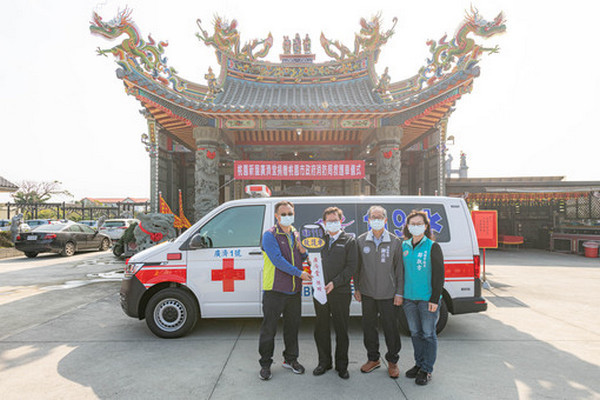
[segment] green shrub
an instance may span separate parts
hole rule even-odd
[[[43,209],[45,210],[40,210],[38,213],[38,218],[41,219],[57,219],[57,215],[55,211],[50,209]]]
[[[11,232],[9,231],[0,231],[0,248],[13,247],[14,247],[14,245],[11,240]]]
[[[134,230],[137,225],[137,222],[130,225],[119,240],[115,244],[113,251],[114,254],[119,256],[123,254],[125,250],[125,245],[132,242],[135,242]]]

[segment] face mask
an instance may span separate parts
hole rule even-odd
[[[333,233],[335,233],[341,230],[341,222],[339,221],[334,221],[332,222],[326,222],[325,226],[327,231]]]
[[[426,229],[426,225],[409,225],[408,228],[409,232],[414,236],[418,236],[423,235]]]
[[[289,215],[287,216],[281,216],[280,225],[285,227],[290,226],[294,223],[294,215]]]
[[[385,220],[383,219],[371,219],[373,220],[369,220],[370,225],[372,229],[377,231],[383,229],[385,226]]]

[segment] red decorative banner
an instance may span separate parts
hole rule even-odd
[[[483,248],[498,248],[498,237],[497,214],[497,210],[473,210],[471,214],[478,242],[478,247]]]
[[[365,162],[362,160],[352,160],[348,161],[234,161],[234,178],[240,180],[327,180],[350,179],[363,179],[365,176]]]

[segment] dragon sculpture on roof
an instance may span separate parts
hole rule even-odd
[[[118,45],[109,49],[97,49],[97,54],[106,56],[109,52],[116,57],[119,65],[128,70],[137,70],[145,73],[155,80],[165,85],[172,85],[173,90],[180,91],[185,90],[185,85],[179,78],[175,76],[176,72],[174,68],[167,66],[167,58],[163,56],[164,49],[169,43],[162,41],[156,42],[149,34],[147,42],[142,39],[137,28],[130,17],[133,10],[125,8],[123,11],[119,11],[116,17],[108,22],[104,22],[97,13],[93,12],[90,30],[92,34],[99,35],[111,40],[116,39],[122,35],[129,36]]]
[[[454,72],[460,69],[467,69],[475,65],[483,52],[487,52],[490,54],[496,53],[500,50],[498,46],[490,48],[483,47],[476,43],[474,39],[467,37],[471,33],[477,36],[488,38],[492,36],[506,31],[505,20],[502,12],[499,13],[495,19],[489,22],[480,17],[478,10],[471,7],[471,11],[467,14],[464,22],[458,29],[453,39],[448,42],[446,41],[447,35],[444,35],[439,41],[429,40],[426,42],[432,55],[431,59],[427,59],[427,64],[419,70],[418,84],[414,90],[420,90],[425,82],[430,86],[442,78],[445,74]]]
[[[372,53],[374,57],[374,61],[377,62],[380,51],[380,47],[384,45],[393,34],[397,21],[396,17],[393,18],[393,24],[392,28],[385,32],[381,32],[382,19],[381,14],[377,14],[368,21],[362,17],[360,21],[361,28],[360,32],[355,34],[354,51],[352,51],[338,40],[334,41],[326,38],[323,32],[321,33],[320,40],[322,46],[327,55],[337,60],[352,59],[359,57],[366,53]]]
[[[266,39],[254,39],[247,42],[240,48],[240,34],[237,29],[237,21],[234,19],[230,22],[216,15],[213,22],[214,28],[214,32],[211,37],[207,31],[202,28],[200,19],[197,19],[197,24],[202,34],[196,33],[197,38],[209,46],[215,47],[217,53],[220,51],[228,54],[239,60],[243,60],[256,61],[257,59],[266,57],[273,44],[273,37],[270,31]],[[255,52],[255,49],[262,44],[262,48]]]

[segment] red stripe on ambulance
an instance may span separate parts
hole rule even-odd
[[[473,280],[474,274],[474,265],[473,260],[446,260],[445,263],[445,275],[446,279],[454,281],[453,277],[454,278],[469,278],[469,280]]]
[[[155,266],[144,266],[141,270],[137,272],[136,276],[140,281],[147,288],[162,282],[175,282],[185,284],[187,281],[187,267],[184,265],[165,265],[163,266],[157,265]]]

